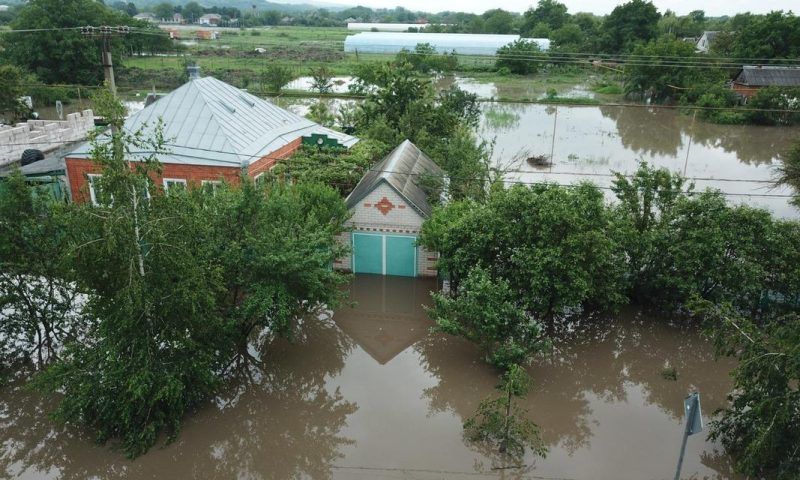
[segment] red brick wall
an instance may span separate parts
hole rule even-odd
[[[199,185],[202,180],[219,180],[224,179],[233,184],[238,184],[242,170],[236,167],[226,167],[163,163],[161,176],[153,176],[153,180],[156,185],[163,189],[163,178],[186,179],[189,184]],[[68,179],[73,201],[79,203],[88,202],[90,198],[88,190],[86,173],[100,173],[101,169],[91,159],[73,158],[65,158]],[[248,168],[247,175],[253,177],[272,168],[279,160],[289,157],[301,147],[302,138],[298,138],[279,149],[251,163]]]
[[[261,173],[265,172],[272,168],[279,160],[287,158],[297,151],[302,146],[302,138],[298,138],[277,150],[251,163],[248,169],[248,174],[250,177],[254,177]]]
[[[177,164],[162,164],[162,174],[152,176],[154,182],[159,188],[163,188],[163,178],[170,178],[185,179],[191,185],[200,185],[202,180],[225,180],[233,184],[238,184],[241,171],[236,167],[225,167]],[[88,190],[86,173],[100,173],[102,169],[89,159],[67,158],[65,160],[68,180],[73,200],[78,203],[88,202],[90,198]]]
[[[760,89],[760,87],[753,87],[742,85],[734,82],[733,86],[733,90],[743,96],[748,98],[754,96]]]

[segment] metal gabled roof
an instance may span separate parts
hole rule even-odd
[[[384,182],[391,186],[402,197],[423,216],[427,217],[431,214],[432,208],[425,192],[419,185],[419,177],[425,174],[439,176],[443,176],[444,172],[439,166],[409,140],[405,140],[380,162],[369,170],[346,199],[347,208],[352,208],[356,205],[379,185]]]
[[[800,67],[794,66],[789,66],[785,67],[779,66],[743,66],[735,81],[738,83],[749,86],[776,86],[787,87],[800,86]]]
[[[157,155],[158,160],[164,163],[180,163],[201,165],[242,166],[277,150],[298,138],[316,133],[326,135],[339,141],[345,148],[354,145],[359,139],[325,127],[212,77],[205,77],[192,80],[128,118],[124,128],[129,132],[153,132],[160,119],[164,126],[163,135],[166,140],[168,153]],[[90,147],[86,144],[67,156],[72,157],[89,156]],[[132,152],[133,159],[146,157],[150,152]]]

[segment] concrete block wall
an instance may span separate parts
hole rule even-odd
[[[83,140],[94,127],[94,116],[92,110],[85,110],[79,113],[68,114],[65,121],[37,120],[30,120],[24,123],[20,123],[15,126],[0,126],[0,167],[20,160],[22,153],[27,149],[36,149],[45,152],[54,150],[66,143]]]
[[[355,232],[371,232],[393,234],[418,235],[425,219],[393,189],[383,182],[351,209],[352,216],[347,225]],[[437,254],[417,246],[417,276],[437,276],[436,264]],[[334,268],[345,271],[351,271],[351,256],[336,260]],[[346,245],[350,245],[351,239],[350,231],[338,236],[339,241]]]

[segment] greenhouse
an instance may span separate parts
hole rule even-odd
[[[370,32],[363,32],[358,34],[348,36],[345,41],[345,52],[356,53],[397,53],[404,49],[413,50],[417,44],[427,43],[434,47],[438,53],[449,53],[453,52],[463,55],[495,55],[498,49],[510,43],[522,39],[519,35],[463,34],[429,33]],[[542,50],[548,50],[550,43],[549,39],[533,38],[524,39],[525,40],[537,43]]]

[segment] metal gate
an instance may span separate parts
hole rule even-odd
[[[352,233],[353,252],[352,257],[352,268],[354,273],[367,273],[400,276],[415,277],[417,260],[416,236],[408,236],[359,233]]]

